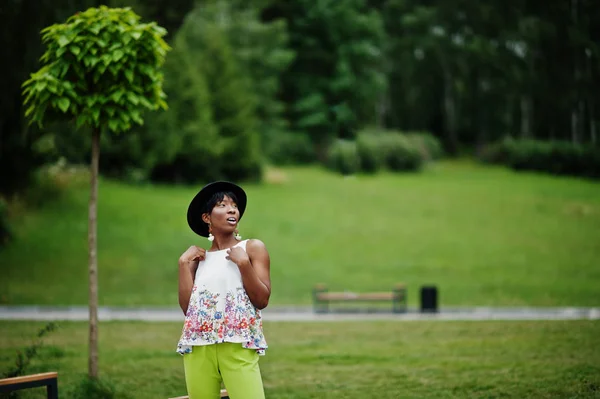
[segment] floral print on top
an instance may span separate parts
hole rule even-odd
[[[267,345],[263,334],[262,321],[260,310],[254,307],[243,287],[241,275],[237,266],[232,262],[225,259],[226,251],[207,252],[207,258],[199,265],[183,327],[181,338],[176,351],[181,354],[191,353],[194,345],[207,345],[228,342],[240,343],[244,348],[255,349],[259,355],[264,355]],[[245,241],[241,243],[245,249]]]

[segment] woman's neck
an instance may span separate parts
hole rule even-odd
[[[225,249],[232,247],[238,243],[233,234],[227,234],[223,236],[219,235],[214,235],[214,239],[210,250],[213,250],[217,251]]]

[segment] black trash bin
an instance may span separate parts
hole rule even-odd
[[[423,286],[420,291],[421,303],[421,312],[426,313],[434,313],[438,311],[438,291],[436,286]]]

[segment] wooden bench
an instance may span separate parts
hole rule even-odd
[[[343,292],[329,292],[327,288],[324,284],[319,284],[314,287],[313,291],[314,309],[316,313],[325,313],[329,312],[329,304],[332,302],[377,302],[388,301],[392,303],[392,313],[405,313],[407,308],[406,303],[406,286],[403,284],[398,284],[389,292],[375,292],[365,293]]]
[[[7,393],[19,390],[37,387],[46,386],[47,388],[47,399],[58,399],[57,372],[46,372],[48,373],[43,373],[31,375],[0,379],[0,393]]]
[[[229,397],[226,389],[222,389],[220,392],[220,398],[223,399],[229,399]],[[171,399],[189,399],[189,396],[179,396],[181,397],[168,398]]]

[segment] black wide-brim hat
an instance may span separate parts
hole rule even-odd
[[[241,220],[245,210],[247,202],[247,196],[244,190],[239,186],[233,183],[225,181],[219,181],[210,183],[203,187],[193,199],[188,207],[187,218],[188,224],[193,231],[197,234],[204,237],[208,237],[209,233],[209,225],[202,220],[202,214],[206,212],[205,207],[207,203],[214,194],[220,192],[232,192],[237,198],[237,206],[240,214],[238,221]]]

